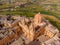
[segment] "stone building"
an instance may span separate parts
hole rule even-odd
[[[59,34],[59,32],[58,29],[52,25],[49,21],[47,22],[47,20],[42,16],[43,15],[38,13],[38,14],[35,15],[34,18],[21,17],[21,16],[5,16],[5,18],[3,18],[3,15],[2,18],[0,18],[0,22],[2,22],[2,24],[0,23],[0,26],[3,26],[0,28],[0,45],[9,45],[10,43],[11,45],[27,45],[28,44],[28,45],[33,45],[36,44],[36,45],[40,44],[40,45],[58,44],[59,45],[60,43],[59,43],[59,37],[58,34]],[[3,24],[3,25],[2,25]],[[5,28],[4,27],[5,27]],[[57,43],[56,43],[57,42]]]

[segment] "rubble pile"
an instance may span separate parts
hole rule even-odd
[[[54,39],[52,38],[58,37],[58,33],[59,33],[58,29],[53,26],[53,25],[49,23],[49,21],[44,18],[41,14],[37,14],[33,17],[35,18],[29,18],[24,16],[20,16],[16,15],[18,16],[15,15],[11,16],[13,15],[4,16],[0,16],[0,45],[41,45],[45,44],[43,45],[48,45],[47,42],[48,41],[50,42],[49,45],[51,42],[49,40]],[[59,38],[58,39],[59,41]],[[38,43],[39,43],[40,44],[38,44]]]

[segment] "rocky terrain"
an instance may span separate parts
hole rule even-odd
[[[31,18],[23,16],[15,15],[11,16],[13,15],[9,15],[5,16],[7,15],[3,16],[1,14],[0,19],[0,45],[60,45],[60,41],[59,30],[54,26],[47,20],[42,16],[43,15],[39,13],[37,14],[33,17],[29,17]]]

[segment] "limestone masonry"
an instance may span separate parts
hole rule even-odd
[[[43,15],[39,13],[37,14],[33,17],[28,18],[30,17],[28,17],[15,15],[11,15],[3,16],[1,14],[0,19],[0,45],[60,45],[60,34],[58,29],[54,26],[47,20],[42,16]]]

